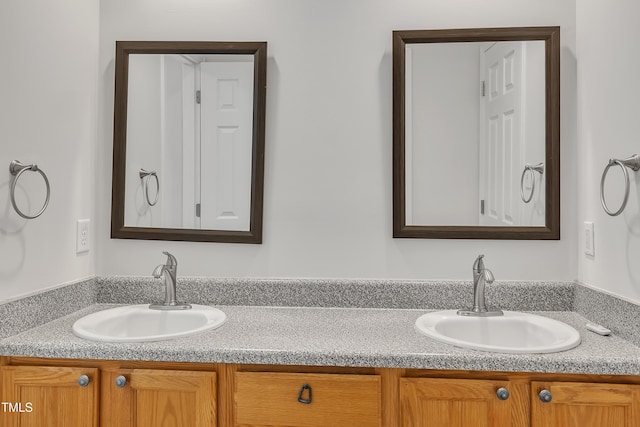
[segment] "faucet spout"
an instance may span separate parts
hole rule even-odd
[[[495,281],[494,275],[489,269],[485,268],[483,260],[484,255],[479,255],[476,259],[473,265],[473,287],[474,299],[473,308],[469,310],[458,310],[457,314],[464,316],[489,317],[494,316],[500,316],[504,314],[501,310],[488,310],[486,306],[485,291],[485,287],[487,283],[490,284]]]
[[[152,274],[154,278],[163,278],[165,286],[165,299],[163,303],[151,304],[148,308],[160,310],[175,310],[190,309],[192,305],[178,302],[176,298],[177,268],[177,260],[173,255],[165,251],[163,254],[167,255],[167,260],[165,264],[158,265],[154,270]]]
[[[495,279],[492,272],[488,269],[485,269],[484,274],[484,280],[486,284],[490,284],[494,282],[495,280]]]

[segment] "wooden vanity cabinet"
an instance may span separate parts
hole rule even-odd
[[[216,373],[180,370],[118,369],[114,370],[102,370],[102,388],[100,426],[105,427],[144,427],[169,426],[211,427],[216,425]]]
[[[33,366],[0,366],[0,376],[2,380],[0,398],[2,405],[0,409],[0,427],[98,427],[99,372],[96,368]]]
[[[440,427],[445,426],[458,427],[488,427],[492,426],[517,427],[528,425],[529,413],[529,388],[527,383],[505,381],[438,378],[401,378],[399,383],[400,391],[400,424],[404,427]]]
[[[258,426],[269,427],[274,426],[309,427],[338,426],[368,427],[381,426],[381,381],[377,375],[353,375],[318,373],[250,372],[235,372],[235,426]]]
[[[317,426],[446,427],[640,427],[640,376],[620,376],[457,371],[381,368],[354,368],[124,361],[68,360],[14,357],[0,357],[0,402],[7,402],[7,408],[0,407],[0,427],[128,427],[132,426],[247,427],[313,427]]]
[[[0,426],[5,427],[178,427],[215,427],[217,423],[217,388],[216,373],[206,369],[211,366],[166,363],[126,362],[16,358],[0,358],[5,365],[0,367],[1,388],[0,401],[5,402],[20,403],[23,409],[28,402],[33,411],[21,413],[5,411],[0,406]],[[145,364],[158,369],[137,369]]]
[[[531,427],[640,427],[640,376],[611,376],[559,374],[494,373],[485,372],[407,370],[408,376],[399,378],[399,426],[491,427],[496,426]]]
[[[554,426],[573,427],[635,427],[640,426],[640,385],[624,384],[565,382],[544,382],[532,381],[531,386],[531,427],[550,427]]]

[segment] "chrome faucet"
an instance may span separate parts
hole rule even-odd
[[[181,303],[176,300],[176,288],[177,266],[177,260],[173,255],[165,251],[162,253],[168,256],[165,264],[161,264],[156,267],[152,273],[154,278],[163,278],[165,286],[165,299],[163,303],[150,304],[149,308],[159,310],[182,310],[191,308],[191,304]]]
[[[473,265],[473,285],[474,299],[473,308],[470,310],[458,310],[457,314],[463,316],[487,317],[498,316],[502,316],[503,312],[500,310],[493,310],[491,311],[486,308],[485,291],[485,285],[493,283],[495,279],[491,271],[485,267],[483,261],[484,255],[479,255],[476,259]]]

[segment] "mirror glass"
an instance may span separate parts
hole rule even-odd
[[[557,43],[557,27],[545,28],[450,30],[394,32],[394,237],[477,238],[559,238],[556,221],[559,217],[557,172],[559,167],[558,157],[554,154],[559,145],[559,129],[551,126],[559,121],[559,108],[552,101],[559,96],[559,84],[551,38],[555,34]]]
[[[264,96],[266,43],[166,42],[118,42],[116,60],[116,101],[114,143],[114,211],[112,215],[112,237],[172,240],[191,240],[260,243],[261,238],[264,136]]]

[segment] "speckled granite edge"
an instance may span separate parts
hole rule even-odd
[[[89,342],[73,336],[71,326],[74,320],[90,312],[103,309],[110,298],[117,304],[147,302],[163,294],[162,282],[147,278],[124,278],[102,277],[74,283],[0,306],[0,354],[39,357],[132,360],[150,360],[235,363],[394,367],[433,369],[483,370],[639,375],[640,371],[640,352],[637,335],[640,306],[572,282],[498,282],[487,288],[489,299],[500,308],[533,311],[568,323],[580,332],[583,343],[574,349],[558,353],[538,355],[514,355],[478,352],[441,344],[415,333],[412,324],[425,310],[464,306],[471,292],[471,283],[462,281],[445,281],[262,279],[182,278],[179,284],[184,299],[194,297],[189,302],[210,304],[223,308],[229,319],[221,328],[195,336],[150,343],[113,344]],[[587,331],[584,326],[587,321],[599,322],[613,330],[613,336],[603,337]]]
[[[583,328],[587,320],[575,312],[544,312],[540,315],[559,320],[574,327],[581,335],[582,343],[575,348],[557,353],[539,354],[507,354],[469,350],[442,343],[417,333],[413,326],[417,318],[424,314],[424,310],[288,307],[219,306],[228,316],[227,322],[217,329],[190,336],[153,342],[129,343],[109,343],[84,340],[72,334],[71,326],[75,320],[90,313],[113,306],[97,304],[15,336],[0,340],[0,354],[12,356],[114,360],[136,360],[217,363],[375,367],[461,370],[470,370],[638,375],[640,371],[640,349],[616,335],[605,337],[588,332]]]
[[[332,307],[415,309],[457,309],[471,306],[473,298],[471,281],[419,281],[368,279],[266,279],[244,278],[208,278],[186,277],[178,279],[177,291],[178,299],[186,302],[200,304],[250,306]],[[573,282],[498,281],[486,287],[487,305],[507,310],[542,311],[572,311],[575,286]],[[147,277],[122,277],[107,276],[98,278],[98,303],[135,304],[161,300],[165,294],[162,281]]]
[[[601,325],[609,329],[615,334],[627,340],[635,345],[640,346],[640,306],[589,287],[580,283],[576,283],[576,289],[574,303],[574,310],[593,322]]]
[[[46,291],[14,301],[8,302],[0,305],[0,338],[4,338],[44,324],[56,319],[75,312],[96,302],[97,292],[97,283],[95,278],[91,278],[75,282],[68,285]]]

